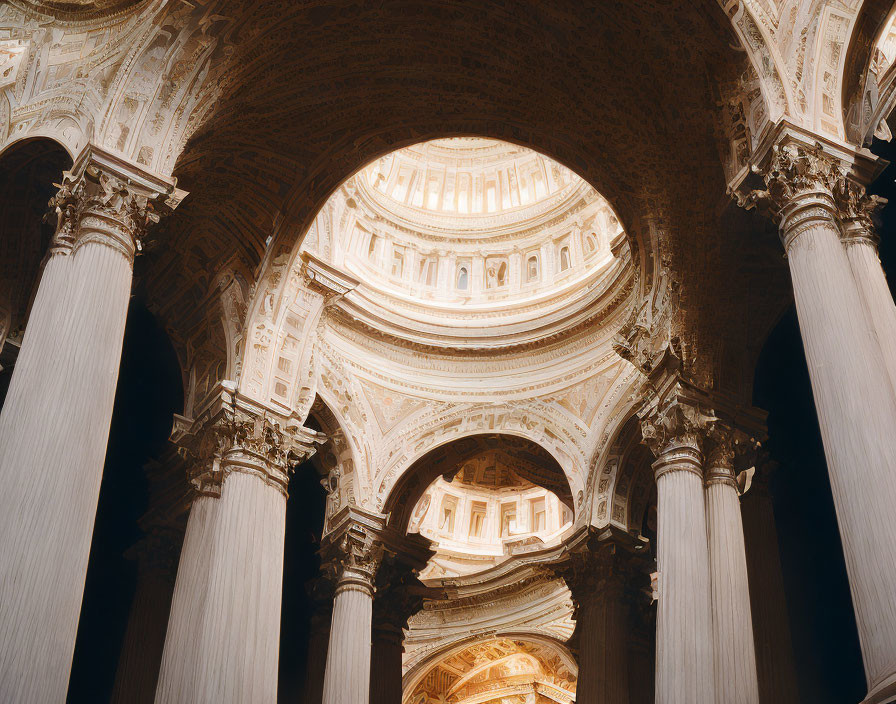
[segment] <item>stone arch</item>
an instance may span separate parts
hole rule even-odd
[[[568,681],[574,685],[578,674],[578,665],[575,657],[567,646],[556,637],[533,631],[524,631],[498,631],[487,635],[475,634],[453,641],[432,652],[408,670],[402,678],[402,691],[407,695],[412,695],[414,691],[424,680],[429,673],[441,663],[477,645],[485,645],[507,641],[521,646],[521,651],[532,653],[537,658],[551,661],[570,674]]]
[[[629,531],[640,531],[644,514],[651,495],[653,478],[649,470],[653,458],[648,448],[641,443],[640,423],[633,408],[622,414],[603,458],[594,459],[601,467],[595,491],[594,522],[599,525],[612,524]]]
[[[454,438],[440,444],[413,460],[391,487],[385,500],[382,512],[389,515],[388,524],[401,533],[406,532],[415,506],[431,483],[441,476],[453,476],[461,467],[464,462],[484,453],[493,452],[503,461],[513,463],[514,470],[524,478],[555,493],[559,499],[575,513],[576,509],[568,479],[558,460],[539,444],[519,434],[505,433],[488,434],[478,433],[459,438]]]
[[[327,435],[327,441],[312,458],[313,463],[322,477],[322,483],[328,495],[323,531],[325,535],[330,529],[330,520],[343,506],[358,504],[357,497],[364,494],[366,490],[362,468],[364,457],[363,448],[357,448],[345,419],[338,413],[338,402],[322,387],[315,395],[313,403],[309,409],[307,425],[313,429],[316,423],[321,431]]]
[[[887,116],[878,109],[881,102],[877,84],[869,84],[870,68],[878,42],[894,10],[891,0],[865,0],[861,5],[853,26],[844,64],[841,95],[842,115],[848,140],[859,147],[869,141],[880,120]]]

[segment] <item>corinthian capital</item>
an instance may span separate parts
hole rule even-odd
[[[349,521],[328,542],[324,549],[325,560],[324,569],[335,582],[337,589],[352,586],[362,589],[372,595],[374,591],[374,580],[384,555],[384,546],[377,532],[361,522]]]
[[[788,210],[798,203],[800,199],[811,194],[819,194],[831,196],[838,183],[843,177],[839,165],[835,159],[826,154],[820,145],[807,145],[794,142],[783,144],[775,144],[772,148],[771,157],[764,169],[753,166],[753,172],[761,175],[766,185],[766,190],[755,190],[739,203],[746,207],[756,206],[768,212],[779,222],[786,217]]]
[[[51,248],[52,253],[67,253],[81,244],[94,242],[115,248],[130,260],[141,249],[149,226],[174,209],[187,193],[176,189],[174,181],[158,177],[93,145],[88,145],[79,156],[72,169],[64,174],[57,193],[49,202],[49,212],[47,218],[55,220],[55,232]]]
[[[708,434],[709,444],[707,455],[705,475],[707,484],[718,483],[725,483],[737,488],[735,465],[736,461],[742,460],[746,457],[754,455],[759,446],[758,442],[746,433],[727,424],[716,422]]]
[[[184,454],[194,460],[191,481],[200,494],[219,495],[224,480],[229,473],[239,472],[256,476],[285,494],[292,469],[313,455],[317,448],[325,439],[324,435],[304,427],[295,420],[271,413],[222,387],[221,392],[214,397],[214,402],[175,439]]]
[[[644,442],[658,458],[671,444],[688,445],[698,449],[702,446],[706,434],[716,420],[713,411],[700,400],[690,394],[680,385],[676,385],[665,399],[651,405],[640,414],[642,437]]]
[[[863,185],[851,179],[843,178],[838,183],[834,191],[835,202],[838,208],[842,229],[843,239],[847,244],[865,241],[876,247],[879,240],[874,224],[879,211],[887,204],[887,200],[875,195],[869,195]]]

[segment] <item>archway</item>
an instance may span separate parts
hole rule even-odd
[[[570,651],[556,639],[544,635],[524,633],[504,633],[489,637],[472,637],[461,642],[452,644],[432,654],[405,675],[403,702],[407,704],[447,700],[462,704],[469,701],[485,704],[504,702],[503,697],[510,695],[523,696],[529,701],[547,704],[553,702],[568,704],[574,703],[578,668]]]
[[[497,467],[499,463],[505,466],[512,466],[515,473],[532,484],[540,486],[554,493],[567,508],[574,510],[573,500],[568,480],[557,460],[537,443],[522,437],[503,434],[477,435],[450,441],[428,452],[412,463],[393,487],[385,503],[384,512],[389,515],[389,525],[401,532],[407,532],[416,507],[429,486],[440,477],[452,479],[469,465],[480,464]]]

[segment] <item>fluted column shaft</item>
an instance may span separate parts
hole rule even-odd
[[[318,607],[313,614],[311,620],[308,656],[303,694],[303,704],[322,704],[323,682],[325,677],[330,629],[332,618],[331,603],[324,609]]]
[[[370,704],[402,704],[402,674],[403,632],[399,629],[381,627],[373,627],[372,640],[372,660],[370,683]]]
[[[85,190],[83,172],[64,187],[66,204],[54,242],[54,252],[46,263],[0,421],[0,683],[0,701],[42,704],[65,701],[85,580],[88,559],[116,387],[130,290],[139,210],[128,192],[115,191],[110,179],[104,181],[112,194],[98,200],[96,176]],[[77,182],[77,195],[68,187]]]
[[[795,666],[773,508],[767,485],[767,468],[760,467],[754,476],[752,486],[741,500],[745,540],[759,689],[761,704],[788,704],[799,700]]]
[[[628,622],[623,583],[617,574],[602,583],[596,591],[579,599],[577,617],[580,642],[579,667],[576,701],[580,704],[628,704],[630,700],[628,672]]]
[[[335,595],[323,692],[323,704],[368,704],[370,692],[371,636],[373,597],[372,585],[367,574],[347,569],[340,579]]]
[[[260,704],[276,702],[285,521],[285,495],[253,474],[234,472],[225,477],[220,496],[197,496],[191,509],[175,587],[155,701],[160,704],[212,704],[218,702]]]
[[[710,608],[711,592],[701,452],[693,438],[679,438],[666,445],[654,464],[657,488],[657,542],[658,594],[656,672],[656,704],[714,704],[712,631]]]
[[[150,534],[138,547],[138,581],[122,646],[111,700],[112,704],[152,704],[158,680],[165,639],[165,631],[168,620],[176,575],[177,561],[183,540],[183,531],[159,529]]]
[[[712,615],[715,687],[717,700],[729,704],[759,704],[759,693],[743,529],[737,485],[729,458],[716,454],[711,456],[707,469],[705,489],[712,596]]]
[[[827,460],[870,693],[868,702],[885,701],[885,693],[896,693],[896,570],[896,529],[892,519],[896,498],[896,400],[876,335],[870,328],[863,301],[839,237],[832,201],[827,191],[803,193],[789,204],[782,220],[782,233],[792,277],[797,311]]]
[[[872,325],[877,335],[886,368],[895,389],[896,389],[896,304],[891,293],[879,259],[876,240],[867,222],[863,219],[853,219],[843,223],[843,239],[846,249],[847,256],[854,278]]]

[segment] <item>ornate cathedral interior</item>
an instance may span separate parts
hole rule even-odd
[[[691,3],[203,0],[4,0],[0,13],[0,702],[31,704],[883,704],[896,701],[896,309],[888,283],[896,274],[896,166],[896,8],[886,0],[697,0]]]

